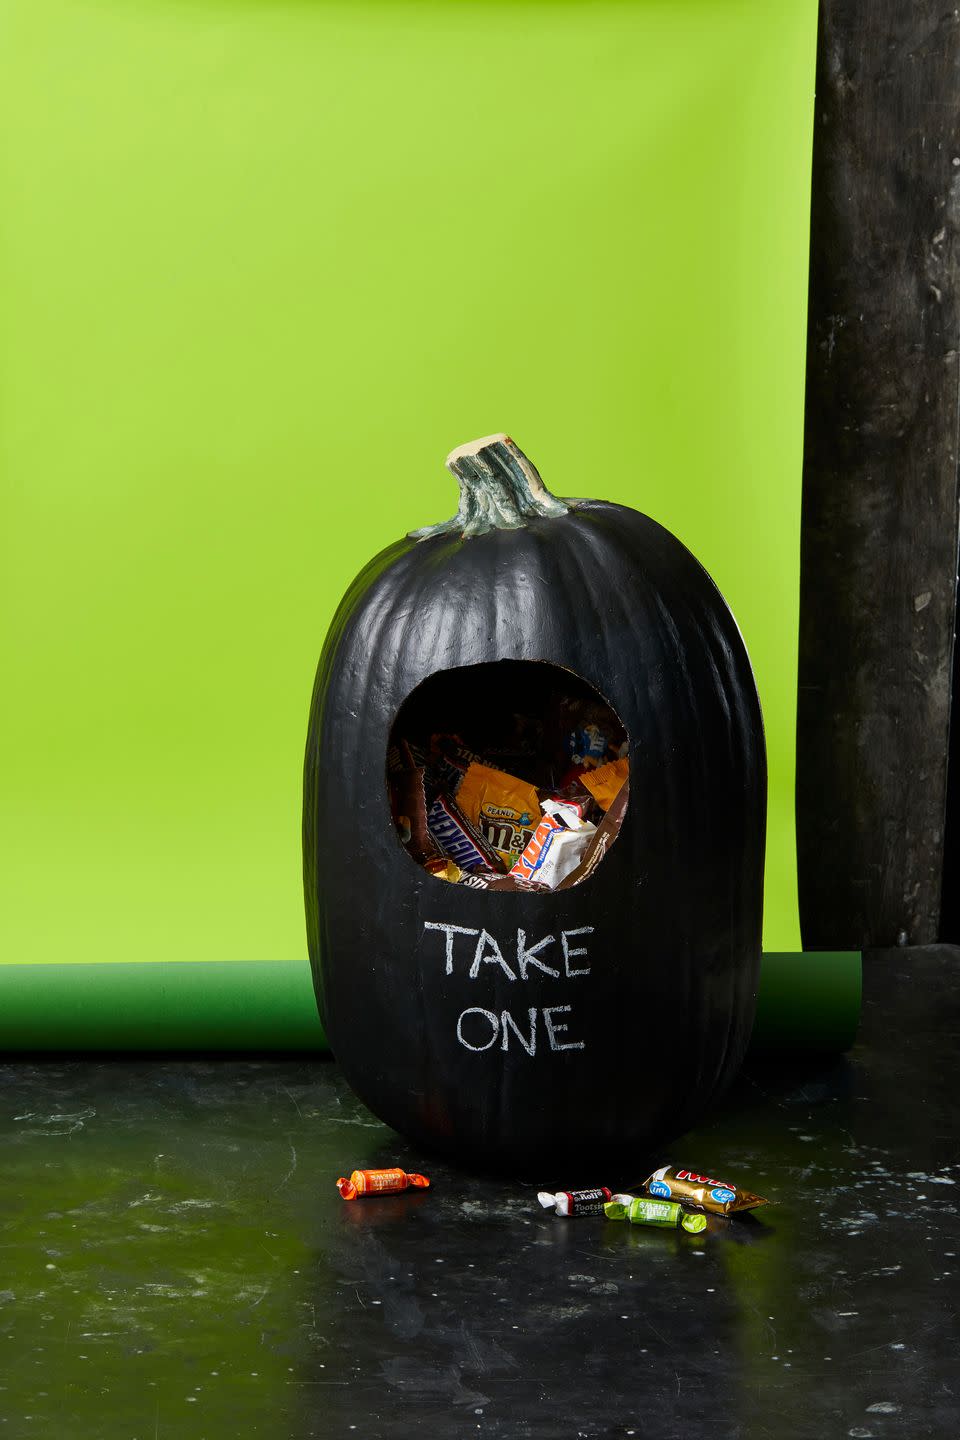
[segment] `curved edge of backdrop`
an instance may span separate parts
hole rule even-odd
[[[82,962],[0,965],[0,1052],[137,1051],[320,1051],[328,1049],[317,1011],[309,963],[303,959],[268,961],[126,962]],[[853,1044],[860,1018],[862,978],[860,951],[819,951],[815,952],[768,952],[763,955],[752,1050],[769,1054],[808,1050],[841,1052]]]

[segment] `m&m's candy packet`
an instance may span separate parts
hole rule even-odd
[[[514,865],[530,841],[541,820],[540,804],[536,788],[530,783],[492,767],[473,762],[467,770],[457,792],[457,803],[469,822],[476,828],[508,868]]]

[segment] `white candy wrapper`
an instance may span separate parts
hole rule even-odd
[[[611,1201],[611,1191],[605,1187],[597,1187],[593,1189],[568,1192],[538,1192],[538,1201],[544,1209],[554,1209],[557,1215],[567,1218],[578,1215],[603,1213],[605,1204]]]
[[[545,885],[552,889],[556,888],[563,879],[578,867],[591,840],[596,833],[596,826],[582,822],[579,829],[567,829],[556,816],[548,815],[541,821],[529,843],[511,869],[510,874]]]
[[[541,801],[541,808],[545,815],[553,816],[562,821],[568,829],[579,830],[590,824],[582,816],[576,804],[557,799],[548,798]]]

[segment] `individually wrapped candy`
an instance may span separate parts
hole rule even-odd
[[[376,1194],[398,1194],[409,1188],[427,1188],[430,1184],[428,1177],[417,1173],[408,1173],[398,1167],[385,1169],[354,1170],[348,1178],[340,1177],[336,1183],[341,1197],[346,1200],[354,1200],[361,1197]]]
[[[390,792],[392,813],[401,842],[415,861],[430,870],[436,870],[435,862],[442,863],[445,858],[431,835],[427,819],[424,784],[424,767],[418,763],[411,747],[402,741],[390,763]]]
[[[702,1214],[695,1214],[684,1211],[679,1203],[626,1195],[615,1195],[603,1208],[607,1218],[615,1220],[628,1220],[632,1223],[669,1228],[681,1228],[689,1233],[701,1233],[706,1227],[706,1217]]]
[[[437,796],[426,812],[426,821],[430,836],[439,849],[463,871],[486,870],[503,870],[503,865],[498,853],[468,819],[456,801],[443,794]]]
[[[544,884],[554,890],[565,877],[572,873],[580,863],[596,831],[596,827],[583,822],[575,829],[569,829],[555,815],[547,815],[539,824],[530,841],[510,871],[510,875]]]
[[[387,766],[388,774],[392,776],[412,766],[423,766],[425,762],[425,753],[421,747],[414,743],[406,740],[401,740],[390,745],[387,752]]]
[[[438,878],[453,884],[459,884],[466,873],[452,860],[442,856],[440,861],[428,862],[424,868],[431,874]]]
[[[527,782],[486,765],[474,763],[470,765],[460,784],[457,794],[457,802],[467,819],[496,851],[507,869],[514,864],[529,842],[541,818],[540,805],[535,787]]]
[[[629,782],[626,782],[620,789],[615,799],[597,827],[577,867],[560,881],[558,888],[563,889],[571,888],[584,880],[595,871],[619,833],[629,798]]]
[[[539,1192],[537,1199],[544,1209],[554,1209],[557,1215],[567,1217],[598,1214],[603,1213],[605,1205],[612,1199],[612,1192],[604,1186],[591,1189],[577,1190],[570,1192]]]
[[[467,770],[472,763],[479,762],[481,757],[477,755],[464,744],[459,735],[438,733],[432,735],[426,760],[427,780],[431,798],[440,792],[455,796]]]
[[[578,829],[587,824],[593,824],[600,813],[599,808],[590,793],[578,785],[560,793],[541,795],[540,803],[543,814],[558,817],[568,828]]]
[[[644,1183],[644,1188],[653,1196],[660,1199],[671,1199],[722,1215],[728,1215],[753,1209],[768,1203],[766,1199],[728,1183],[690,1170],[662,1167],[654,1172]]]
[[[457,883],[468,888],[480,890],[511,891],[544,892],[548,889],[546,885],[525,879],[512,873],[505,874],[492,871],[477,870],[463,873]]]
[[[554,720],[561,737],[561,747],[568,761],[581,772],[600,765],[619,756],[626,741],[626,731],[608,706],[597,697],[592,699],[582,696],[561,696],[555,708]]]
[[[582,782],[604,812],[608,811],[628,777],[629,763],[628,758],[620,758],[583,773]]]

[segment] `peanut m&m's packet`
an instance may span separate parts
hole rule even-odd
[[[686,1169],[663,1167],[654,1172],[644,1183],[643,1188],[652,1196],[658,1199],[675,1201],[721,1215],[729,1215],[750,1210],[769,1203],[765,1198],[739,1188],[726,1181],[720,1180]]]

